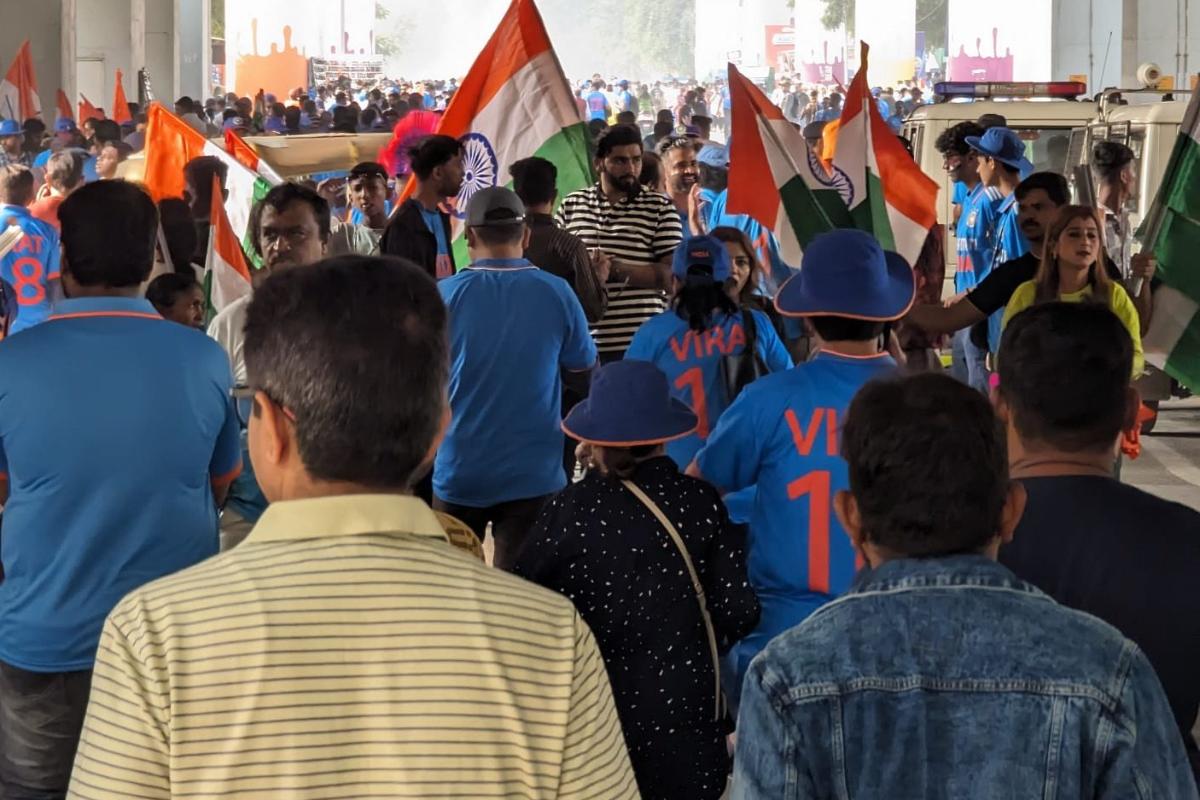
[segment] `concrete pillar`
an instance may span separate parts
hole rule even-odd
[[[1121,33],[1121,68],[1120,73],[1122,86],[1137,86],[1136,71],[1139,63],[1138,52],[1139,20],[1139,0],[1122,0]]]
[[[129,0],[130,32],[129,38],[130,46],[130,73],[136,76],[137,71],[146,65],[146,0]]]
[[[60,63],[61,76],[60,87],[67,97],[74,117],[78,109],[78,96],[76,75],[77,41],[75,29],[77,6],[77,0],[61,0]],[[48,122],[51,115],[44,114]],[[38,88],[45,94],[43,86]]]
[[[211,94],[211,0],[175,0],[176,65],[177,69],[176,96],[185,95],[201,100]]]

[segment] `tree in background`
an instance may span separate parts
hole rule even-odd
[[[403,18],[393,18],[391,11],[381,3],[376,2],[375,7],[376,28],[375,35],[375,53],[380,56],[389,57],[397,55],[401,52],[407,38],[412,32],[412,23]]]
[[[926,41],[932,46],[940,47],[947,41],[948,27],[947,0],[916,0],[916,30],[926,32]],[[825,8],[821,21],[827,30],[833,30],[845,24],[848,36],[853,37],[854,25],[855,0],[824,0]],[[789,6],[794,7],[794,0],[789,0]],[[797,24],[805,24],[798,20]]]

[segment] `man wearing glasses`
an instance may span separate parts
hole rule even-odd
[[[273,188],[253,210],[250,221],[254,248],[263,261],[265,272],[270,273],[313,264],[325,257],[330,237],[331,217],[327,201],[314,191],[294,183],[284,183]],[[243,434],[243,473],[233,483],[222,519],[222,550],[228,549],[244,539],[266,506],[245,451],[245,438]],[[229,355],[236,387],[246,384],[246,369],[243,352],[246,316],[251,294],[235,301],[218,313],[209,325],[208,335],[219,343]],[[244,434],[247,420],[241,419]]]
[[[595,337],[601,363],[620,360],[641,323],[665,310],[671,257],[682,239],[682,225],[674,204],[668,197],[644,190],[640,183],[643,147],[641,132],[633,126],[617,125],[607,130],[597,141],[595,167],[600,179],[595,186],[575,192],[565,197],[557,213],[557,221],[561,227],[583,240],[595,261],[609,264],[609,304],[604,316],[596,326]]]

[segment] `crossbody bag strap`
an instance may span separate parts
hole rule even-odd
[[[667,532],[681,555],[689,573],[706,630],[714,672],[715,688],[715,704],[714,719],[718,721],[723,717],[723,695],[721,691],[719,652],[715,632],[707,606],[706,595],[689,553],[677,529],[656,503],[630,480],[623,480],[622,484],[649,510]]]

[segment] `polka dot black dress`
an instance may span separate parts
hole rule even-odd
[[[722,796],[730,766],[724,736],[733,728],[728,718],[714,719],[714,675],[707,635],[688,570],[672,539],[648,509],[616,479],[593,473],[561,492],[542,513],[513,572],[570,597],[594,633],[605,660],[639,788],[645,800],[705,800]],[[709,484],[680,474],[670,458],[660,457],[641,462],[631,480],[659,506],[677,529],[688,550],[706,593],[714,629],[722,652],[754,628],[760,608],[746,577],[743,531],[730,523],[718,493]]]

